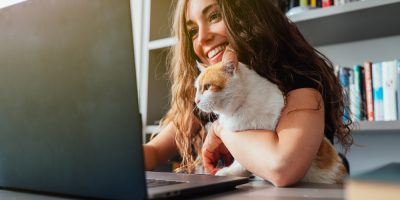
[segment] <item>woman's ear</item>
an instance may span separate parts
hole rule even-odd
[[[223,55],[222,62],[223,70],[229,75],[233,76],[234,74],[238,69],[238,60],[236,52],[231,48],[228,46],[227,46]]]
[[[199,72],[203,72],[206,68],[207,67],[203,64],[197,61],[196,60],[196,64],[197,68],[201,71]]]

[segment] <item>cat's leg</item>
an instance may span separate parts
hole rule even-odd
[[[248,177],[252,175],[252,174],[243,167],[240,163],[235,160],[230,166],[222,168],[223,169],[218,170],[218,172],[214,175],[221,176],[233,176]]]

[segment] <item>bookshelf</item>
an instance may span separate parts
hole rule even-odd
[[[400,18],[400,0],[366,0],[320,9],[313,10],[290,17],[293,22],[295,22],[306,38],[309,38],[309,42],[316,46],[360,40],[396,35],[400,33],[400,26],[397,25]]]
[[[298,27],[308,41],[331,59],[335,63],[346,65],[352,65],[369,60],[383,61],[400,57],[400,43],[400,27],[397,22],[400,17],[400,0],[365,0],[321,9],[317,9],[291,16],[290,18]],[[142,19],[139,19],[142,29],[142,36],[138,39],[142,43],[140,55],[140,106],[143,118],[145,132],[149,132],[156,127],[153,122],[160,119],[165,113],[168,108],[169,92],[167,77],[162,75],[166,71],[165,56],[169,47],[175,44],[175,39],[170,36],[169,31],[171,24],[171,11],[177,0],[141,0],[143,8]],[[400,130],[400,121],[391,122],[359,122],[353,132],[358,133],[380,131],[393,131]],[[388,46],[393,50],[385,52],[384,49]],[[354,53],[355,47],[358,53]],[[373,49],[368,50],[373,45]]]
[[[381,131],[390,132],[396,132],[400,131],[400,122],[398,121],[372,121],[374,122],[366,121],[360,121],[362,122],[357,122],[357,123],[354,128],[353,131],[355,134],[359,134],[369,132],[378,132],[376,131],[383,132]]]

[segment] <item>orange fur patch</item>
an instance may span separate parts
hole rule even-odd
[[[209,90],[216,92],[221,91],[225,86],[227,79],[222,69],[222,62],[215,64],[206,68],[206,70],[201,78],[199,82],[200,86],[200,92],[204,92],[205,88],[205,85],[209,84],[210,86]]]
[[[320,169],[327,169],[331,167],[337,160],[337,156],[338,158],[336,151],[332,148],[334,148],[326,138],[324,138],[320,146],[319,150],[317,154],[317,164]]]
[[[325,138],[324,138],[320,146],[319,150],[317,154],[316,160],[315,160],[318,167],[318,168],[323,169],[332,169],[338,162],[342,164],[340,165],[339,169],[339,172],[337,178],[336,183],[340,184],[343,182],[343,178],[347,172],[345,167],[342,163],[341,159],[334,148],[332,144]]]

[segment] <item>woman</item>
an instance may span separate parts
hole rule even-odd
[[[181,170],[192,173],[200,162],[200,153],[207,173],[216,173],[216,166],[222,155],[227,160],[233,157],[251,172],[269,181],[277,186],[286,186],[297,182],[304,176],[316,154],[324,136],[333,143],[334,136],[347,152],[352,142],[349,126],[351,122],[350,118],[345,124],[342,120],[344,108],[342,89],[334,74],[331,62],[307,43],[298,30],[270,0],[179,0],[177,6],[174,24],[174,34],[178,41],[172,49],[171,77],[173,81],[171,108],[163,120],[160,134],[144,146],[146,162],[146,169],[150,170],[171,158],[178,151],[183,158]],[[249,130],[240,135],[226,130],[215,120],[206,138],[204,124],[208,121],[212,121],[197,112],[194,102],[195,90],[193,83],[199,72],[196,67],[196,61],[208,65],[220,62],[225,48],[228,44],[237,51],[240,61],[252,67],[257,73],[278,85],[285,96],[286,103],[275,131],[259,130]]]

